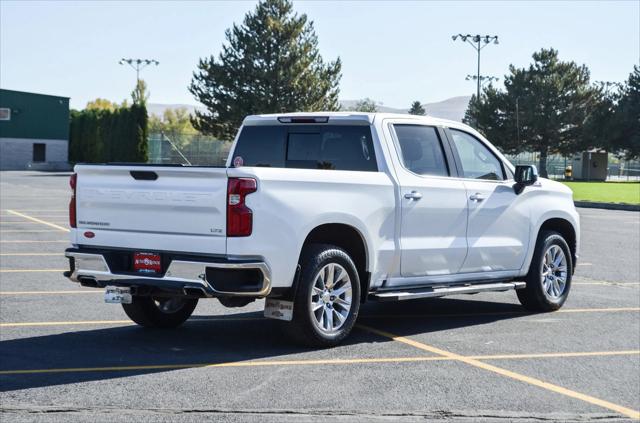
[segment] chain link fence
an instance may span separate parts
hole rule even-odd
[[[197,134],[177,134],[151,133],[148,140],[149,163],[158,164],[177,164],[197,166],[224,166],[231,146],[231,142],[227,142],[216,139],[214,137]]]
[[[206,136],[198,134],[178,134],[152,133],[149,137],[149,163],[158,164],[176,164],[204,166],[224,166],[231,147],[231,142],[222,141],[210,136]],[[609,154],[607,170],[607,181],[640,181],[640,161],[626,161],[618,159]],[[573,158],[559,155],[550,155],[547,159],[547,171],[550,179],[564,179],[567,167],[573,164]],[[508,159],[515,165],[539,165],[539,153],[524,152],[517,155],[507,155]]]
[[[614,155],[609,155],[607,169],[607,181],[640,181],[640,161],[628,161],[617,159]],[[547,172],[550,179],[564,179],[567,167],[573,165],[573,157],[567,157],[560,155],[549,155],[547,159]],[[539,166],[539,153],[526,152],[515,155],[506,155],[513,165],[534,165]]]

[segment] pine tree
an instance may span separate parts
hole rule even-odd
[[[420,101],[414,101],[411,106],[408,112],[409,114],[416,115],[426,115],[426,111]]]
[[[213,56],[200,60],[189,87],[190,92],[207,108],[205,112],[196,111],[193,121],[194,127],[203,133],[213,135],[225,140],[231,140],[245,116],[250,114],[304,111],[339,110],[338,86],[341,75],[341,63],[339,58],[332,62],[325,63],[318,51],[318,41],[313,24],[305,14],[295,14],[290,0],[264,0],[259,2],[254,11],[246,14],[242,24],[236,24],[225,32],[226,42],[217,59]]]
[[[517,68],[511,65],[504,81],[505,91],[500,91],[490,85],[483,90],[481,102],[473,96],[464,120],[484,133],[495,145],[507,152],[514,153],[526,151],[539,153],[539,169],[541,176],[547,177],[546,164],[548,155],[555,153],[567,155],[577,152],[585,147],[584,127],[597,101],[596,91],[589,81],[589,72],[586,66],[559,60],[558,51],[553,49],[543,49],[533,54],[533,63],[527,68]]]
[[[622,91],[621,97],[615,109],[613,122],[616,127],[611,131],[616,134],[612,142],[611,149],[620,153],[628,160],[636,159],[640,158],[640,66],[635,65],[629,78]]]

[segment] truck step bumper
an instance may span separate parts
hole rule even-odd
[[[186,295],[206,297],[236,296],[257,297],[266,297],[271,291],[271,273],[267,264],[263,262],[227,261],[219,262],[172,260],[163,274],[148,275],[132,272],[113,272],[103,254],[91,252],[85,252],[80,249],[68,249],[65,253],[66,257],[70,259],[71,270],[63,273],[66,277],[85,286],[94,287],[104,287],[108,285],[130,287],[142,287],[155,288],[163,290],[179,291]]]
[[[430,298],[461,294],[473,294],[482,292],[503,291],[525,288],[526,282],[513,282],[487,283],[472,284],[453,286],[417,288],[402,290],[386,291],[369,294],[369,298],[375,301],[396,301],[425,298]]]

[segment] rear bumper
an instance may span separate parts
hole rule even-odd
[[[63,274],[71,280],[92,287],[104,287],[108,285],[130,287],[155,289],[180,292],[185,295],[207,297],[237,296],[250,297],[266,297],[271,291],[271,273],[267,264],[260,261],[241,261],[221,260],[209,261],[205,259],[172,259],[168,265],[163,275],[157,274],[147,276],[141,273],[113,271],[103,253],[88,249],[69,248],[65,252],[65,256],[70,259],[70,270]],[[243,283],[243,275],[256,274],[260,276],[248,284]]]

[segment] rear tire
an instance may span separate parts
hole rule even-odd
[[[300,264],[301,268],[300,277],[294,300],[293,320],[287,325],[288,332],[296,341],[305,345],[316,347],[332,347],[337,345],[349,335],[356,321],[360,304],[360,282],[354,262],[346,252],[340,248],[329,244],[311,244],[303,251]]]
[[[131,304],[122,304],[124,310],[128,317],[137,324],[149,328],[175,328],[185,322],[192,314],[199,300],[191,298],[171,297],[133,296]]]
[[[573,270],[573,265],[571,252],[564,238],[559,233],[552,231],[542,231],[539,235],[534,252],[533,258],[526,279],[526,288],[516,291],[520,303],[528,310],[546,312],[560,309],[568,297],[571,285]]]

